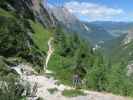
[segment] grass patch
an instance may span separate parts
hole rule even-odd
[[[44,99],[40,97],[36,100],[44,100]]]
[[[71,68],[70,69],[71,64],[72,63],[68,61],[73,61],[69,59],[71,58],[63,58],[57,54],[55,52],[54,56],[53,54],[49,62],[49,63],[48,67],[49,65],[48,69],[54,72],[54,76],[52,76],[56,78],[55,79],[59,80],[59,82],[63,84],[72,86],[72,80],[73,72]]]
[[[33,39],[36,44],[39,48],[40,50],[41,48],[41,50],[46,52],[48,50],[48,46],[47,43],[49,39],[52,35],[52,32],[49,31],[43,27],[40,23],[31,21],[30,20],[31,26],[33,29],[35,33],[33,35]]]
[[[62,96],[63,95],[67,97],[74,97],[84,95],[86,94],[82,92],[83,91],[77,90],[73,89],[75,90],[65,90],[62,92]]]
[[[50,92],[48,93],[53,94],[59,90],[56,88],[51,88],[47,90]]]
[[[19,99],[21,100],[27,100],[27,98],[26,97],[22,97],[22,98]]]

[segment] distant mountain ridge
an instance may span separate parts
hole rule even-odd
[[[121,22],[107,21],[97,21],[93,22],[89,22],[92,24],[97,26],[101,26],[102,27],[112,35],[116,37],[121,36],[119,35],[127,34],[129,29],[133,28],[133,22]]]
[[[101,41],[104,41],[113,39],[113,36],[103,28],[101,26],[97,26],[93,24],[85,22],[83,22],[81,21],[68,11],[67,8],[63,7],[59,8],[61,7],[54,7],[51,9],[54,14],[54,15],[56,18],[60,23],[61,24],[63,25],[66,30],[66,31],[78,33],[80,36],[88,40],[93,44],[96,44]]]

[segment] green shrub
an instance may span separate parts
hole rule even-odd
[[[78,90],[65,90],[62,92],[62,96],[63,95],[67,97],[74,97],[78,96],[85,95],[82,91]]]
[[[52,94],[53,94],[59,90],[56,88],[49,88],[48,91]]]

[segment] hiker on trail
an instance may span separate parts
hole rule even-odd
[[[76,87],[80,86],[81,82],[80,76],[77,74],[76,73],[73,77],[73,84],[74,88],[78,88]]]

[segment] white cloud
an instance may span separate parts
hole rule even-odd
[[[64,5],[70,12],[75,14],[85,16],[89,18],[87,19],[96,20],[106,20],[111,19],[116,16],[118,16],[125,13],[124,12],[122,9],[117,9],[108,7],[104,5],[100,5],[92,3],[86,2],[82,2],[73,1],[65,3],[65,5]]]

